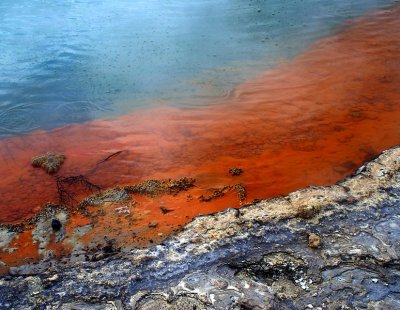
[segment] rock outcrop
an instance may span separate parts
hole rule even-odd
[[[52,174],[58,172],[65,160],[65,156],[66,155],[49,152],[48,153],[42,154],[38,156],[36,156],[31,159],[31,163],[33,167],[41,168],[47,172],[48,174]]]
[[[95,262],[66,262],[45,261],[39,264],[12,268],[9,275],[0,278],[0,309],[23,309],[151,309],[355,309],[400,309],[400,148],[396,147],[383,153],[376,159],[360,168],[356,173],[338,184],[327,187],[312,187],[295,192],[285,197],[263,201],[238,209],[229,209],[223,212],[196,218],[180,232],[161,245],[111,257]]]

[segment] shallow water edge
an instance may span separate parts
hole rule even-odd
[[[303,309],[309,305],[330,309],[345,305],[349,307],[397,308],[400,304],[397,292],[400,281],[397,271],[400,255],[400,249],[398,241],[400,229],[400,147],[395,147],[383,153],[377,158],[359,168],[355,174],[333,186],[307,188],[278,199],[266,200],[238,209],[231,209],[221,212],[196,218],[175,236],[169,238],[164,244],[149,248],[107,258],[96,262],[61,263],[50,260],[38,264],[12,268],[10,274],[0,279],[0,305],[5,308],[17,308],[32,309],[42,305],[57,307],[64,309],[190,309],[239,309],[245,307],[252,309]]]

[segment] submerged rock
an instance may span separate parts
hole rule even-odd
[[[65,156],[66,155],[49,152],[48,153],[33,157],[31,161],[33,167],[39,167],[45,170],[47,173],[52,174],[57,172],[58,171],[65,160]]]
[[[400,148],[393,148],[367,164],[354,175],[336,185],[327,187],[312,187],[295,192],[286,197],[261,201],[238,210],[232,209],[196,218],[180,232],[160,245],[146,249],[138,249],[97,261],[89,261],[72,264],[68,262],[17,268],[12,269],[14,277],[3,276],[0,280],[0,309],[37,309],[41,304],[50,308],[73,309],[308,309],[338,309],[343,308],[358,309],[400,309],[399,291],[400,231]],[[48,281],[56,273],[62,281]],[[310,205],[313,212],[304,212]]]

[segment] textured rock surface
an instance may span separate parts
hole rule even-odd
[[[12,268],[9,275],[0,278],[0,308],[27,309],[50,309],[54,308],[69,309],[275,309],[347,309],[400,309],[400,148],[395,148],[383,153],[380,157],[359,169],[356,174],[334,186],[317,188],[313,187],[298,191],[282,198],[264,201],[238,209],[229,209],[223,212],[197,218],[181,232],[161,245],[93,262],[85,261],[57,263],[50,260],[37,265]],[[309,247],[310,237],[314,240],[320,238],[318,246]]]

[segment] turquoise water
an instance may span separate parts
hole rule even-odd
[[[234,86],[284,59],[290,58],[301,52],[317,39],[330,34],[345,19],[363,14],[369,10],[393,4],[395,0],[354,0],[326,1],[308,0],[298,1],[270,0],[266,1],[210,0],[167,1],[157,0],[134,1],[122,0],[1,0],[0,8],[0,138],[25,134],[37,129],[47,129],[100,117],[111,117],[136,109],[159,104],[188,107],[209,104],[216,98],[225,97]]]

